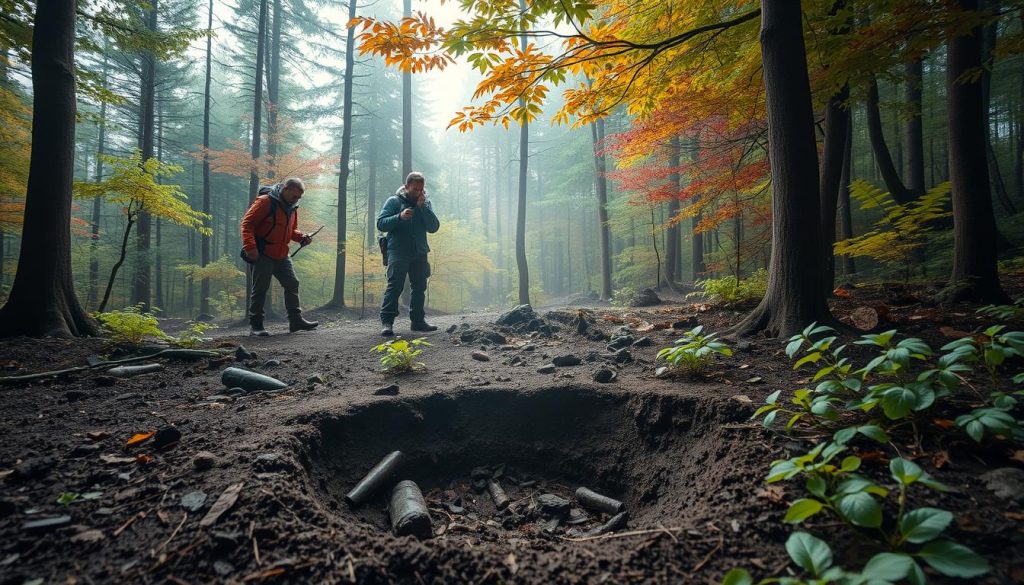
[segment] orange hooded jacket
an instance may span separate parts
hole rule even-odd
[[[293,209],[291,213],[286,213],[284,203],[279,201],[276,207],[277,220],[276,224],[270,215],[271,203],[269,195],[260,195],[252,204],[244,216],[241,223],[241,234],[244,250],[257,250],[256,235],[262,237],[267,241],[262,254],[274,260],[281,260],[289,256],[289,241],[300,242],[306,235],[297,230],[297,209]]]

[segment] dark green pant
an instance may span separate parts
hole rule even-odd
[[[425,317],[424,309],[427,280],[430,275],[430,267],[426,254],[412,259],[389,259],[387,271],[387,287],[384,293],[380,314],[381,322],[392,323],[398,314],[399,298],[402,292],[407,276],[410,283],[411,292],[410,305],[410,317],[413,323],[424,321]]]
[[[276,278],[284,290],[284,301],[289,318],[297,317],[301,315],[298,292],[299,282],[295,274],[291,259],[287,257],[280,260],[275,260],[261,255],[254,264],[249,264],[253,278],[253,286],[250,300],[249,313],[250,321],[257,320],[262,321],[264,317],[264,306],[267,292],[270,286],[272,277]]]

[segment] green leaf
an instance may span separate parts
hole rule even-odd
[[[984,575],[990,571],[990,567],[986,560],[965,546],[950,541],[942,540],[931,542],[924,546],[918,554],[927,564],[942,574],[951,577],[970,578]]]
[[[818,475],[811,475],[807,480],[805,486],[806,488],[811,494],[821,498],[825,497],[827,486],[825,479]]]
[[[722,581],[721,585],[753,585],[753,580],[749,572],[741,568],[734,568],[727,572]]]
[[[787,479],[797,474],[800,470],[795,463],[789,460],[783,460],[773,464],[766,479],[766,483],[773,483],[785,479]]]
[[[788,553],[794,563],[813,575],[817,576],[832,565],[833,559],[832,551],[826,543],[810,534],[803,532],[795,532],[788,539],[785,546]]]
[[[900,523],[900,532],[906,541],[917,544],[923,543],[936,539],[952,522],[953,514],[947,511],[935,508],[925,507],[916,509],[904,515]]]
[[[823,504],[817,500],[813,499],[804,498],[797,500],[791,504],[784,518],[784,522],[797,524],[819,512],[823,509]]]
[[[848,427],[839,430],[835,432],[834,436],[834,440],[838,443],[844,444],[848,442],[855,436],[858,430],[858,427]]]
[[[894,420],[904,417],[911,412],[917,403],[917,397],[915,393],[907,388],[897,386],[889,389],[883,394],[882,403],[883,410],[888,418]]]
[[[861,574],[870,579],[878,579],[891,582],[896,582],[906,577],[913,569],[914,561],[909,555],[883,552],[872,557],[865,566]]]
[[[61,505],[68,505],[77,500],[80,494],[72,492],[65,492],[61,493],[56,502]]]
[[[822,356],[821,352],[816,351],[809,354],[805,356],[799,360],[794,364],[793,369],[799,369],[803,365],[807,363],[816,363],[820,360]]]
[[[860,467],[861,463],[861,459],[859,457],[851,455],[843,459],[840,467],[841,471],[847,472],[851,472],[856,470]]]
[[[887,443],[889,440],[887,433],[880,427],[876,425],[864,425],[857,428],[857,432],[858,432],[880,443]]]
[[[836,506],[846,519],[854,525],[864,527],[877,527],[881,525],[882,519],[882,510],[877,501],[868,492],[860,492],[841,497]]]
[[[892,477],[899,482],[905,485],[909,485],[921,478],[924,474],[923,468],[908,460],[901,458],[895,458],[890,463],[890,469]]]

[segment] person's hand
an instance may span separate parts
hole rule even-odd
[[[401,212],[400,217],[401,220],[408,220],[412,218],[414,214],[414,210],[410,208],[406,208]]]
[[[259,257],[258,250],[254,249],[246,249],[245,252],[247,258],[251,261],[256,261]]]
[[[422,208],[425,207],[426,199],[425,195],[421,194],[418,198],[416,203],[418,207]]]
[[[300,240],[300,245],[303,246],[307,246],[311,244],[314,238],[310,235],[304,235]]]

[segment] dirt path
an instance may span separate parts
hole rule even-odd
[[[220,345],[242,344],[258,357],[168,364],[163,372],[121,380],[94,371],[4,390],[0,455],[0,582],[285,582],[440,583],[463,582],[715,582],[733,565],[776,575],[787,563],[782,545],[790,529],[780,522],[789,497],[762,484],[768,463],[800,446],[747,421],[769,392],[798,383],[775,339],[740,343],[735,358],[715,368],[706,380],[657,379],[654,354],[679,336],[679,331],[646,328],[697,320],[717,329],[738,316],[730,311],[697,314],[692,306],[673,305],[645,310],[593,310],[581,327],[575,308],[548,314],[528,332],[511,333],[494,325],[497,314],[436,317],[440,331],[425,336],[433,345],[423,353],[424,372],[386,378],[370,348],[381,342],[375,320],[328,325],[320,331],[263,338],[231,337],[241,330],[218,330]],[[342,498],[368,469],[394,449],[406,453],[401,478],[418,482],[431,513],[433,538],[392,537],[384,493],[353,509]],[[950,498],[978,509],[977,524],[965,536],[982,555],[1020,541],[1020,528],[999,520],[1002,507],[963,467],[945,480],[964,489]],[[0,344],[2,374],[78,365],[102,350],[100,341],[22,340]],[[231,366],[255,369],[291,385],[282,392],[227,396],[219,372]],[[611,538],[593,532],[613,515],[579,508],[572,495],[583,485],[622,501],[629,518]],[[631,323],[633,341],[649,336],[651,345],[625,346],[629,356],[609,352],[607,338]],[[182,433],[176,444],[157,448],[167,429],[133,447],[124,447],[132,435],[171,427]],[[513,504],[499,512],[485,489],[488,479],[502,486]],[[992,582],[1005,582],[1021,561],[1018,553],[997,566]],[[538,368],[569,353],[583,363],[540,374]],[[614,382],[598,384],[592,376],[602,368],[615,373]],[[374,395],[375,390],[397,383],[398,395]]]

